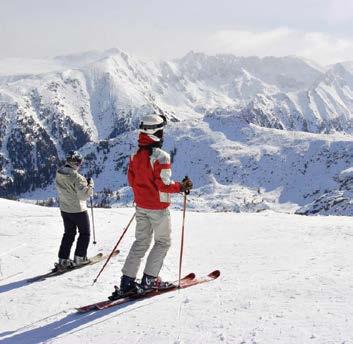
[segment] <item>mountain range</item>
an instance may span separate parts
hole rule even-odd
[[[59,57],[46,61],[0,61],[0,197],[8,197],[40,199],[56,195],[53,184],[56,168],[69,150],[78,149],[86,156],[83,173],[96,179],[96,204],[126,204],[132,201],[131,191],[126,186],[126,168],[128,156],[136,149],[137,126],[141,116],[152,111],[166,115],[169,121],[166,131],[165,149],[171,152],[174,166],[174,178],[180,179],[187,174],[194,180],[195,188],[189,205],[196,210],[257,211],[269,208],[284,211],[291,209],[303,214],[352,214],[349,198],[337,203],[332,200],[349,190],[350,173],[346,173],[352,167],[353,125],[353,62],[346,62],[328,66],[321,66],[296,56],[280,57],[239,57],[231,55],[212,56],[191,52],[180,59],[156,62],[144,61],[118,49],[112,49],[104,52],[93,52]],[[176,196],[176,205],[182,200]]]

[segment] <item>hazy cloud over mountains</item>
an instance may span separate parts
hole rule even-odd
[[[304,56],[324,64],[353,59],[353,2],[346,0],[299,0],[295,2],[274,0],[260,1],[221,0],[216,2],[211,0],[204,0],[169,2],[160,0],[152,1],[141,1],[103,0],[99,2],[75,1],[64,0],[59,3],[37,0],[26,2],[18,0],[3,0],[0,4],[0,40],[6,49],[0,49],[0,58],[11,57],[33,57],[40,58],[95,49],[106,49],[112,47],[119,47],[142,57],[169,59],[182,56],[190,50],[201,51],[208,53],[231,53],[239,55],[273,55],[277,56],[290,55]]]
[[[341,61],[353,59],[353,41],[345,38],[339,38],[320,32],[303,32],[291,30],[288,28],[279,28],[269,31],[264,31],[260,32],[240,30],[224,30],[216,32],[209,37],[207,47],[203,50],[213,53],[221,52],[234,54],[244,56],[254,55],[261,56],[279,56],[296,55],[308,58],[318,62],[324,65]]]

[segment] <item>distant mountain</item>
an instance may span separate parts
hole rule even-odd
[[[156,63],[142,61],[118,49],[102,52],[92,52],[54,58],[54,64],[61,67],[48,73],[0,76],[0,196],[42,197],[54,195],[52,183],[56,168],[68,150],[80,149],[87,156],[84,172],[96,178],[97,191],[105,191],[98,197],[105,197],[108,203],[131,201],[131,197],[126,188],[126,159],[135,147],[136,128],[141,116],[152,111],[166,115],[171,122],[167,131],[166,148],[172,152],[177,179],[187,174],[194,178],[196,187],[194,209],[257,211],[285,204],[304,206],[327,192],[338,187],[336,175],[352,166],[351,150],[353,129],[353,76],[348,63],[336,64],[326,69],[294,56],[279,58],[238,57],[230,55],[209,56],[192,52],[180,59]]]
[[[353,168],[349,168],[340,172],[336,178],[337,183],[338,187],[328,191],[321,196],[317,198],[312,202],[298,209],[297,209],[296,213],[302,215],[339,215],[352,216],[353,212]]]

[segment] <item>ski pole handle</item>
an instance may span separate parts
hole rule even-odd
[[[184,194],[189,195],[190,193],[190,189],[185,189],[184,192]],[[188,176],[186,175],[182,181],[183,182],[188,181],[186,180],[190,180]],[[192,183],[191,184],[192,186]]]

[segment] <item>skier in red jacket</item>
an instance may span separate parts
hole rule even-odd
[[[139,148],[135,154],[131,156],[128,168],[128,181],[133,190],[136,207],[136,238],[132,246],[122,269],[123,276],[121,278],[120,288],[116,289],[110,299],[114,299],[137,291],[135,279],[142,259],[149,248],[154,235],[154,244],[148,256],[142,280],[139,287],[145,290],[163,287],[163,283],[158,276],[163,264],[164,259],[170,246],[171,222],[169,209],[170,201],[170,194],[188,191],[192,188],[192,181],[187,177],[181,182],[174,182],[171,178],[171,168],[170,155],[161,149],[163,142],[163,127],[167,124],[164,116],[154,114],[143,117],[140,127],[138,143]]]

